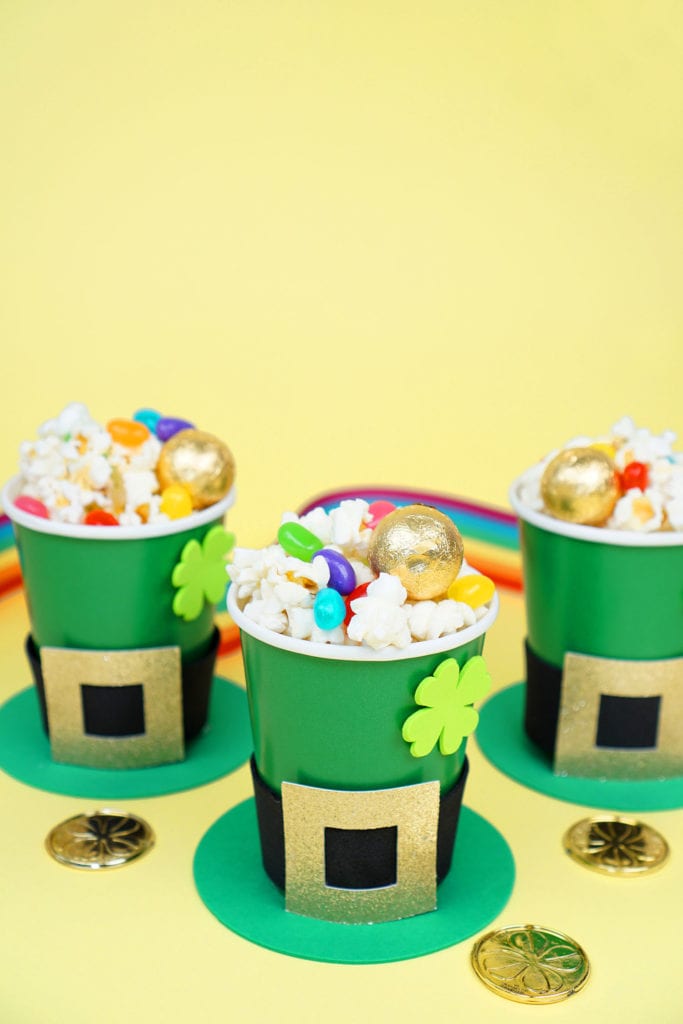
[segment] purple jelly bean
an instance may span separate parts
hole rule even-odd
[[[328,564],[330,574],[327,586],[342,595],[347,595],[355,589],[356,585],[355,571],[347,559],[340,553],[332,549],[324,548],[316,552],[313,557],[321,556]]]
[[[188,429],[195,429],[195,424],[183,419],[170,417],[161,417],[156,424],[155,432],[158,439],[164,442],[180,431]]]

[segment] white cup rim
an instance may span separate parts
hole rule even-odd
[[[158,523],[111,527],[63,523],[29,514],[14,505],[14,500],[20,487],[22,479],[20,475],[15,475],[5,484],[1,496],[3,512],[16,524],[36,532],[73,539],[117,541],[130,540],[142,540],[171,535],[195,529],[220,519],[236,500],[236,491],[234,485],[224,498],[212,505],[182,518]]]
[[[487,614],[473,625],[434,640],[415,641],[405,648],[387,648],[377,651],[367,647],[320,643],[276,633],[249,619],[239,607],[235,593],[236,589],[231,585],[228,590],[227,600],[228,610],[233,620],[243,632],[273,647],[310,657],[332,660],[367,662],[389,662],[413,659],[456,650],[486,633],[496,619],[499,608],[499,598],[496,589]],[[474,568],[464,565],[463,575],[479,574]]]
[[[683,545],[683,532],[659,532],[645,533],[569,523],[529,507],[520,496],[521,487],[528,481],[531,471],[529,470],[513,481],[508,492],[511,505],[519,518],[543,530],[563,536],[592,543],[628,547],[650,548],[665,547],[677,547]]]

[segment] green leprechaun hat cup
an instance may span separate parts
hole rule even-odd
[[[485,695],[491,682],[481,654],[485,637],[499,610],[496,594],[484,616],[472,626],[436,640],[414,642],[407,648],[374,651],[368,647],[311,642],[276,633],[251,620],[240,608],[234,586],[228,590],[228,610],[240,629],[254,744],[252,770],[263,862],[266,873],[285,893],[286,909],[320,919],[352,922],[390,920],[435,908],[436,885],[449,871],[467,770],[466,739],[479,719],[471,704]]]
[[[526,474],[513,482],[509,499],[520,520],[528,635],[526,645],[527,664],[525,730],[531,740],[553,760],[555,774],[630,780],[666,778],[683,775],[683,732],[679,729],[683,714],[683,535],[679,532],[642,533],[569,523],[528,507],[523,498]]]
[[[235,499],[234,488],[216,504],[183,518],[151,524],[115,527],[65,524],[27,513],[13,503],[21,482],[17,476],[2,491],[2,507],[13,523],[31,624],[27,651],[38,689],[44,725],[50,736],[53,759],[89,767],[132,768],[183,760],[185,742],[197,735],[205,724],[218,639],[212,612],[226,589],[225,557],[235,540],[220,525]]]

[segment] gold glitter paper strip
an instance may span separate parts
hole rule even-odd
[[[555,774],[630,781],[670,777],[683,774],[683,658],[648,661],[621,660],[602,658],[569,652],[565,655],[554,767]],[[625,749],[597,747],[596,742],[601,695],[620,697],[660,697],[657,745],[652,748]]]
[[[286,782],[282,785],[286,867],[286,910],[309,917],[341,923],[377,923],[414,916],[436,909],[436,850],[440,795],[439,784],[437,781],[377,791],[340,791],[314,788]],[[340,889],[326,885],[324,842],[325,828],[352,829],[372,829],[392,826],[397,828],[397,871],[396,884],[374,889]]]
[[[152,648],[122,651],[95,651],[42,647],[41,654],[52,754],[55,761],[89,767],[112,769],[139,768],[180,761],[184,758],[180,648],[176,647]],[[85,734],[81,694],[81,684],[93,686],[111,686],[142,685],[146,733],[138,736],[101,737]]]

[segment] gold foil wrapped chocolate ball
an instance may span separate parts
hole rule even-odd
[[[450,518],[434,508],[423,505],[410,505],[395,510],[383,518],[375,528],[368,552],[369,565],[375,573],[391,573],[399,578],[411,599],[421,600],[444,596],[449,586],[457,576],[463,561],[463,543],[460,533]]]
[[[591,447],[577,447],[563,450],[548,464],[542,476],[540,488],[546,512],[552,516],[570,523],[596,526],[603,525],[611,514],[620,495],[619,482],[613,461],[604,451]]]
[[[225,443],[211,434],[195,429],[186,429],[175,434],[164,444],[157,464],[157,473],[162,490],[172,484],[182,484],[190,494],[194,510],[210,506],[225,497],[233,483],[235,474],[235,463],[231,451]]]

